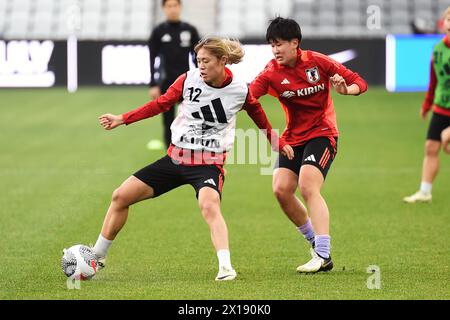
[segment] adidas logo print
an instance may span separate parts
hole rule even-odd
[[[216,186],[216,184],[213,179],[207,179],[209,180],[205,180],[204,183],[209,184]]]
[[[218,123],[228,123],[226,114],[222,103],[220,99],[221,98],[218,98],[211,101],[212,105],[213,108],[217,118]],[[212,110],[209,104],[200,108],[200,112],[196,112],[192,113],[192,116],[197,119],[202,119],[208,122],[216,122],[214,118]]]
[[[282,84],[290,84],[290,81],[289,83],[288,79],[285,78],[281,83]]]
[[[309,161],[316,162],[316,160],[313,154],[309,156],[303,161]]]

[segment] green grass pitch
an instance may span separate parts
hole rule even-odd
[[[150,138],[162,138],[160,117],[108,132],[99,127],[97,116],[105,112],[120,113],[140,105],[147,100],[146,88],[82,88],[75,94],[68,94],[63,88],[44,90],[0,90],[1,111],[0,148],[0,299],[450,299],[450,259],[448,248],[450,241],[450,157],[441,153],[441,169],[433,188],[433,204],[402,204],[402,197],[415,191],[419,185],[424,139],[428,123],[418,119],[423,93],[390,94],[379,88],[370,88],[368,93],[359,97],[334,96],[340,133],[338,155],[329,173],[323,192],[330,209],[333,259],[336,267],[330,272],[312,275],[298,275],[295,268],[309,259],[308,246],[281,211],[271,191],[271,176],[259,175],[260,165],[228,165],[222,209],[229,228],[232,259],[239,276],[235,282],[219,283],[214,281],[217,264],[208,229],[199,212],[193,189],[185,186],[156,199],[132,206],[128,222],[112,246],[106,268],[91,281],[81,283],[81,290],[68,290],[60,265],[62,249],[74,244],[95,242],[113,190],[133,172],[161,157],[164,151],[149,151],[145,147]],[[274,127],[283,129],[284,115],[276,100],[265,98],[261,101]],[[367,267],[378,265],[381,272],[381,289],[367,289]],[[254,126],[244,112],[239,115],[237,127],[244,128]]]

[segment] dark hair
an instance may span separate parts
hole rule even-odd
[[[162,3],[162,7],[164,7],[164,5],[165,5],[167,1],[170,1],[168,0],[162,0],[161,5]],[[181,0],[177,0],[179,4],[181,4]]]
[[[298,39],[300,44],[302,38],[301,29],[299,25],[295,20],[287,18],[286,19],[281,17],[276,17],[275,19],[271,20],[266,32],[266,39],[269,43],[278,39],[289,41],[294,39]]]

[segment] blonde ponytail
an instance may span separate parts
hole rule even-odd
[[[244,51],[241,46],[240,42],[237,40],[225,38],[215,37],[207,37],[199,41],[194,50],[197,54],[201,48],[204,48],[210,52],[220,60],[223,56],[227,57],[227,64],[236,64],[242,61],[242,59],[244,56]]]
[[[231,64],[236,64],[242,61],[242,60],[244,56],[244,51],[239,41],[237,40],[227,39],[223,39],[224,44],[228,47],[228,63]]]

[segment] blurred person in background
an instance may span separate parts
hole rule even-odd
[[[443,131],[450,126],[450,7],[448,7],[443,14],[443,29],[445,32],[445,37],[434,47],[431,64],[429,88],[422,106],[421,113],[421,117],[425,120],[429,111],[433,110],[425,144],[425,156],[423,162],[422,173],[422,177],[419,191],[403,199],[406,203],[427,202],[431,202],[432,198],[432,184],[439,170],[439,152],[441,148],[442,140],[441,136]]]
[[[196,65],[194,48],[200,39],[197,29],[193,26],[180,20],[182,9],[182,5],[181,0],[162,0],[162,7],[167,20],[156,26],[152,32],[149,41],[151,79],[149,93],[151,99],[156,99],[166,92],[170,85],[177,79],[179,75],[189,71],[189,60],[191,55],[193,64]],[[163,128],[164,142],[166,147],[170,146],[171,136],[170,126],[175,117],[175,108],[170,108],[167,112],[163,113]],[[161,141],[152,139],[147,146],[151,149],[163,149]],[[159,65],[155,68],[155,61],[158,56],[159,60]]]

